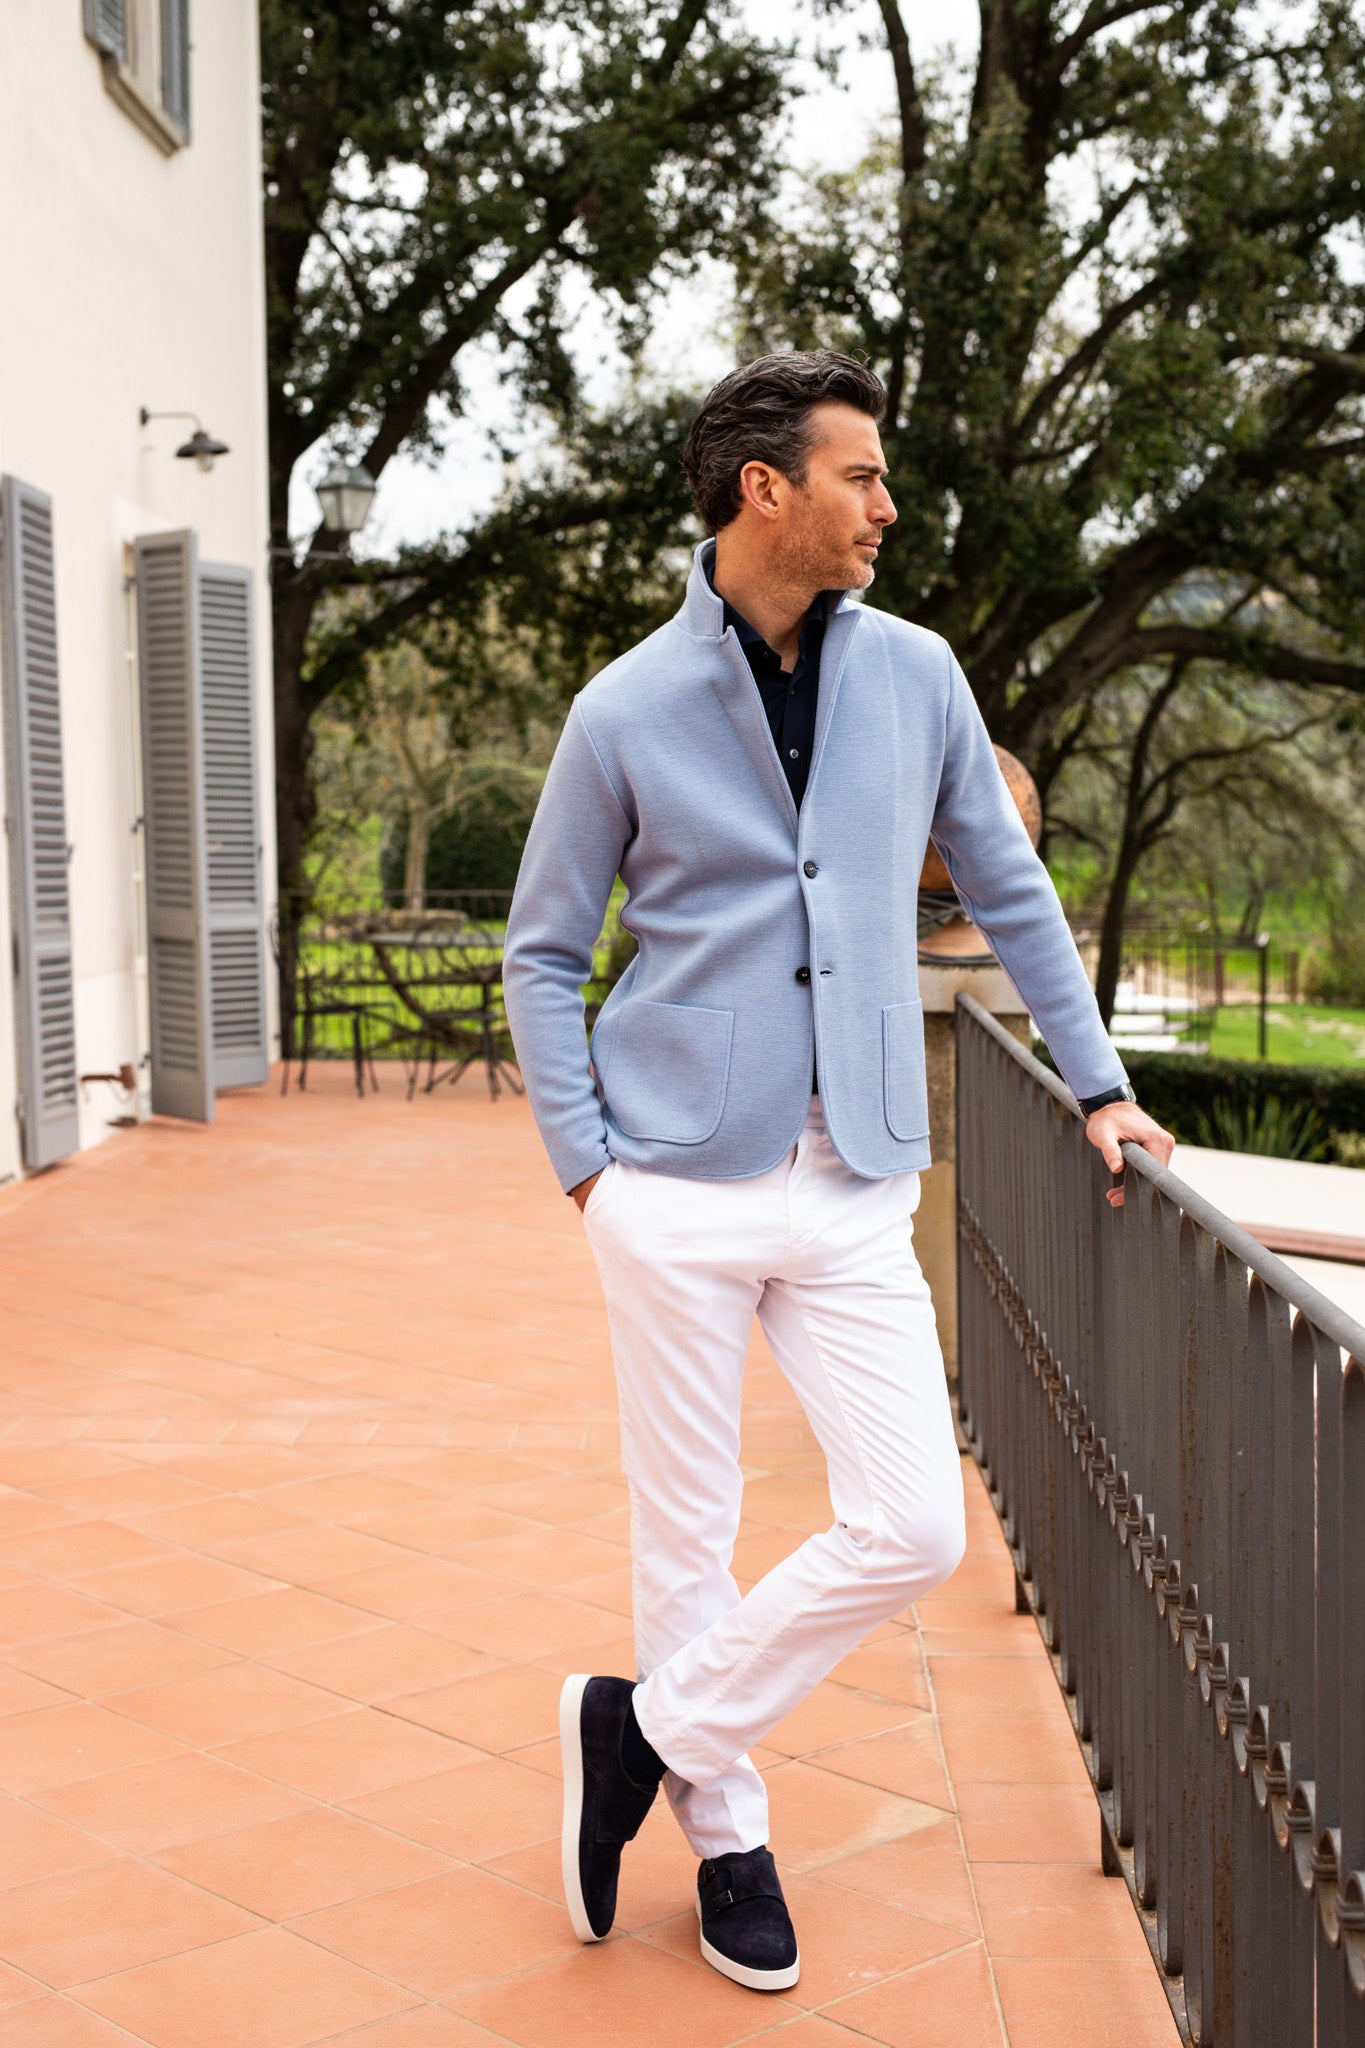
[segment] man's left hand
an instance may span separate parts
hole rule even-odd
[[[1120,1142],[1133,1141],[1148,1151],[1162,1168],[1169,1166],[1176,1139],[1136,1104],[1118,1101],[1095,1111],[1086,1119],[1086,1136],[1099,1151],[1113,1174],[1121,1175],[1125,1167]],[[1124,1191],[1121,1181],[1106,1192],[1106,1199],[1113,1208],[1124,1206]]]

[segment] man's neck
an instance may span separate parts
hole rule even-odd
[[[760,559],[734,539],[723,533],[717,536],[712,585],[718,595],[743,616],[775,652],[786,670],[795,666],[802,624],[820,591],[786,573],[769,559]]]

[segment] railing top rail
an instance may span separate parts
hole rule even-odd
[[[1365,1364],[1365,1327],[1171,1171],[1162,1168],[1140,1147],[1130,1142],[1122,1147],[1129,1166],[1215,1238],[1223,1247],[1303,1315],[1349,1356]],[[1063,1082],[970,995],[959,991],[956,1003],[1065,1109],[1079,1120],[1080,1111],[1073,1095]]]

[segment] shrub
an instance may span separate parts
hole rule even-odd
[[[1334,1130],[1330,1136],[1330,1148],[1334,1162],[1342,1166],[1365,1169],[1365,1133]]]
[[[1332,1006],[1365,1008],[1365,930],[1342,930],[1334,933],[1327,949],[1310,953],[1304,965],[1304,989],[1309,1000]]]
[[[1312,1109],[1337,1148],[1342,1135],[1365,1134],[1365,1068],[1281,1065],[1190,1054],[1126,1051],[1122,1057],[1142,1107],[1186,1142],[1197,1142],[1197,1119],[1210,1113],[1217,1097],[1244,1111],[1257,1109],[1267,1097],[1274,1096],[1281,1104]]]
[[[1224,1096],[1215,1097],[1207,1111],[1195,1114],[1194,1143],[1234,1152],[1303,1160],[1321,1160],[1325,1156],[1327,1135],[1319,1115],[1304,1104],[1287,1104],[1274,1095],[1267,1095],[1257,1104],[1236,1104]]]

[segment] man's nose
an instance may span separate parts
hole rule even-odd
[[[869,509],[869,515],[873,522],[883,527],[888,526],[896,521],[898,513],[889,493],[883,485]]]

